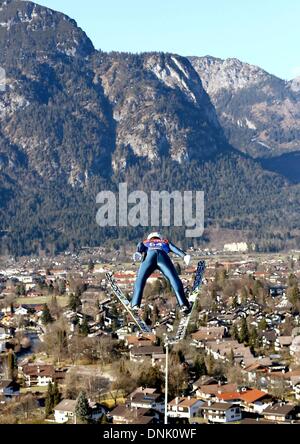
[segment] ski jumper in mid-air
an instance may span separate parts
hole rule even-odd
[[[190,261],[190,256],[170,242],[162,237],[159,233],[151,233],[146,240],[138,244],[136,252],[133,257],[135,261],[142,260],[142,263],[138,272],[133,297],[131,301],[131,305],[132,309],[139,309],[142,299],[143,291],[147,280],[155,270],[159,269],[168,280],[175,293],[179,306],[182,311],[187,313],[190,309],[190,304],[185,294],[183,285],[173,264],[169,256],[170,251],[174,253],[178,256],[184,259],[187,266]]]

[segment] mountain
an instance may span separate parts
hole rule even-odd
[[[300,242],[298,228],[299,188],[291,185],[282,175],[267,171],[260,163],[230,144],[226,136],[226,127],[218,115],[218,107],[213,106],[214,96],[208,94],[205,76],[201,79],[190,60],[175,54],[151,53],[135,55],[124,53],[96,51],[89,39],[73,20],[62,14],[30,2],[15,0],[0,1],[0,65],[6,72],[6,89],[0,93],[0,194],[2,250],[18,254],[37,253],[42,250],[51,252],[107,242],[118,245],[128,239],[135,241],[144,234],[144,228],[99,228],[96,223],[96,194],[102,190],[117,190],[119,182],[127,181],[130,190],[204,190],[206,198],[206,232],[204,237],[195,243],[208,243],[211,229],[240,230],[245,238],[257,241],[259,249],[278,249],[288,246],[297,246]],[[188,245],[181,228],[170,230],[172,238]]]
[[[151,162],[158,161],[163,156],[180,163],[193,160],[203,161],[226,149],[230,149],[217,118],[215,110],[202,86],[199,77],[187,59],[177,55],[152,53],[139,55],[112,53],[113,54],[96,53],[91,60],[97,81],[103,85],[104,91],[113,109],[113,116],[116,123],[116,148],[113,157],[113,163],[115,172],[130,164],[130,159],[134,161],[138,158],[144,158]]]
[[[268,167],[285,175],[292,180],[300,181],[300,165],[299,161],[300,143],[300,83],[299,79],[288,82],[268,73],[260,68],[240,61],[236,59],[230,59],[224,60],[208,56],[206,57],[190,57],[189,59],[202,80],[204,88],[209,95],[216,109],[221,124],[229,141],[233,146],[255,158],[269,159],[263,162],[264,167]],[[289,167],[291,159],[296,163],[299,170],[298,174],[290,174]]]

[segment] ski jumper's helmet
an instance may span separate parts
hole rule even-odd
[[[161,234],[157,232],[152,232],[154,233],[150,233],[147,239],[148,240],[155,238],[162,239],[162,235]]]

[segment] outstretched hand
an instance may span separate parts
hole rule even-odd
[[[141,262],[142,260],[142,254],[138,252],[135,252],[133,255],[133,260],[136,262]]]
[[[184,261],[187,266],[191,263],[190,262],[191,256],[189,255],[185,255],[184,257]]]

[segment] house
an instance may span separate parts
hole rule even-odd
[[[300,398],[300,382],[298,383],[293,386],[293,390],[295,395],[296,400],[298,400],[299,402]]]
[[[198,389],[200,387],[204,385],[215,385],[219,382],[214,378],[209,376],[204,376],[206,375],[202,376],[199,379],[193,383],[193,390],[195,393]]]
[[[261,379],[267,373],[268,369],[266,365],[260,362],[256,361],[255,362],[249,365],[243,369],[243,373],[245,373],[247,377],[249,383],[255,383]]]
[[[191,335],[193,340],[194,341],[199,343],[202,342],[211,341],[215,341],[219,339],[222,339],[225,335],[225,327],[202,327],[200,328],[199,328],[197,332],[196,332]]]
[[[277,338],[277,334],[275,330],[268,330],[266,331],[260,331],[258,335],[262,343],[262,346],[266,347],[271,346],[275,344]]]
[[[267,393],[260,390],[244,388],[235,392],[224,393],[216,396],[216,400],[223,402],[229,402],[233,404],[237,404],[243,407],[244,411],[261,414],[266,408],[272,405],[273,400],[272,396]]]
[[[295,405],[279,403],[269,407],[265,410],[264,409],[263,415],[266,420],[269,420],[279,422],[283,422],[290,421],[294,419],[296,414],[295,411]]]
[[[128,335],[125,339],[125,344],[129,349],[135,346],[138,347],[148,346],[152,346],[155,342],[156,338],[155,334],[149,333],[139,333],[135,335]]]
[[[291,345],[293,340],[292,336],[280,336],[282,337],[278,337],[275,342],[275,350],[278,351],[283,349],[287,349],[288,350]]]
[[[145,425],[159,423],[159,414],[150,409],[144,408],[132,408],[128,405],[120,405],[116,407],[110,412],[109,417],[111,417],[114,424],[141,424]]]
[[[299,365],[300,361],[300,336],[298,335],[296,336],[294,336],[290,347],[290,353],[293,357],[296,364]]]
[[[75,411],[77,400],[63,399],[54,409],[54,414],[55,422],[59,424],[63,424],[69,422],[76,423],[76,418]],[[90,409],[91,417],[92,420],[97,421],[102,415],[107,413],[106,408],[100,404],[89,401],[89,405]]]
[[[152,360],[154,358],[154,354],[156,356],[156,360],[158,355],[163,359],[165,355],[163,348],[164,347],[158,346],[147,346],[139,347],[135,346],[130,349],[130,360],[134,362],[142,362],[147,358]]]
[[[61,424],[65,423],[69,421],[74,422],[75,411],[77,400],[72,400],[66,399],[62,401],[54,408],[54,414],[55,422]]]
[[[140,391],[136,391],[128,396],[127,401],[128,405],[132,408],[136,408],[151,409],[163,413],[165,409],[164,402],[164,397],[159,393],[153,392],[155,393],[150,393],[146,390],[142,390]]]
[[[16,309],[14,314],[17,316],[27,316],[28,314],[28,309],[21,305],[22,306],[20,306]]]
[[[238,341],[229,339],[220,340],[207,342],[206,343],[205,348],[209,354],[211,354],[215,359],[219,359],[224,361],[228,361],[232,353],[234,353],[234,358],[236,363],[245,366],[249,365],[253,362],[254,358],[249,347],[245,347],[243,344],[239,344]]]
[[[208,422],[215,423],[227,423],[240,421],[242,419],[242,415],[240,407],[236,405],[224,402],[219,402],[211,403],[209,402],[202,405],[201,409],[204,417]]]
[[[66,369],[54,369],[53,365],[43,364],[26,364],[20,368],[21,374],[25,380],[25,384],[29,387],[37,385],[38,386],[46,386],[50,383],[52,383],[56,380],[57,382],[65,378]]]
[[[198,416],[198,412],[203,403],[204,402],[196,398],[186,397],[181,398],[177,397],[168,403],[168,417],[179,418],[185,418],[190,419]]]
[[[12,399],[12,397],[19,396],[20,394],[20,386],[15,381],[11,380],[0,380],[0,396],[7,400],[10,399]]]
[[[235,392],[239,389],[238,388],[237,384],[223,384],[225,385],[217,384],[211,384],[207,385],[203,385],[199,387],[196,391],[196,394],[197,398],[205,400],[216,399],[217,395],[220,395],[226,393]]]
[[[89,405],[90,409],[91,419],[94,421],[98,421],[102,416],[107,414],[108,411],[107,408],[100,404],[96,402],[91,402],[93,401],[89,400]]]
[[[249,412],[261,414],[265,409],[272,405],[273,401],[273,397],[267,393],[263,391],[255,389],[249,389],[241,394],[241,399],[242,403],[241,405],[244,409],[244,410]]]

